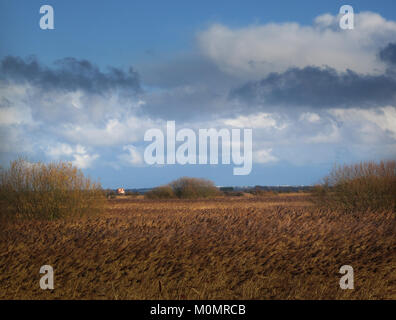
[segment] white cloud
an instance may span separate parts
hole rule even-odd
[[[253,161],[256,163],[264,164],[278,161],[278,158],[272,155],[272,148],[268,148],[270,149],[263,149],[253,152]]]
[[[0,108],[0,125],[7,125],[20,124],[26,122],[30,122],[25,120],[25,115],[22,111],[15,108],[9,107],[2,107],[4,108]]]
[[[320,117],[317,113],[307,112],[303,113],[302,113],[299,118],[300,121],[307,121],[311,123],[315,123],[319,122],[321,118]]]
[[[363,12],[355,15],[355,28],[351,30],[340,30],[337,17],[328,14],[317,17],[313,25],[309,26],[303,26],[296,23],[271,23],[232,29],[224,25],[214,24],[206,30],[198,34],[198,43],[203,54],[214,62],[224,71],[230,74],[248,77],[261,77],[271,72],[281,72],[292,66],[299,67],[312,66],[329,66],[341,71],[348,69],[363,73],[370,73],[383,71],[384,65],[375,57],[379,47],[384,46],[396,38],[396,23],[385,19],[376,13],[368,12]]]
[[[94,146],[114,146],[138,141],[142,140],[145,130],[153,127],[157,127],[158,123],[151,120],[151,119],[144,117],[139,117],[131,115],[127,116],[124,118],[112,118],[105,121],[104,125],[92,123],[87,123],[84,125],[80,124],[68,123],[59,129],[56,129],[60,135],[75,143],[82,143]]]
[[[75,154],[73,155],[74,159],[72,162],[73,165],[79,168],[84,169],[92,166],[93,161],[99,157],[99,155],[97,154],[90,155],[88,154]]]
[[[71,161],[73,165],[79,168],[84,169],[92,166],[93,162],[100,156],[97,154],[88,154],[86,147],[81,145],[77,145],[73,147],[68,144],[64,143],[57,143],[53,145],[48,147],[47,147],[45,151],[47,156],[53,159],[58,160]]]
[[[34,120],[33,122],[31,111],[27,103],[26,99],[28,95],[29,87],[19,85],[11,86],[2,84],[0,80],[0,126],[2,125],[6,126],[13,125],[22,125],[20,124],[34,125]]]
[[[127,145],[123,147],[123,150],[129,152],[126,154],[122,154],[118,157],[120,160],[128,165],[133,166],[139,166],[143,164],[143,158],[140,151],[134,146],[132,145]]]
[[[390,106],[371,109],[337,109],[331,110],[328,112],[338,119],[356,127],[366,138],[372,140],[382,134],[387,133],[394,139],[396,139],[396,107]]]
[[[276,118],[276,114],[264,113],[259,113],[246,116],[241,115],[235,118],[225,119],[224,122],[225,125],[240,128],[255,128],[259,129],[268,128],[283,129],[288,125],[285,123],[279,124]]]
[[[59,143],[53,146],[49,146],[46,151],[47,155],[53,158],[57,159],[63,156],[73,154],[73,149],[70,145],[63,143]]]
[[[306,141],[308,143],[335,143],[340,141],[341,140],[341,136],[340,131],[336,124],[335,123],[331,123],[330,129],[329,131],[325,130],[321,130],[313,136],[307,138]]]

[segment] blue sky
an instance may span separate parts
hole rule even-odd
[[[373,11],[388,19],[394,20],[396,15],[394,1],[286,1],[228,1],[224,0],[210,1],[130,1],[126,0],[110,1],[96,1],[92,0],[80,1],[56,1],[18,0],[12,1],[2,0],[0,16],[1,40],[0,55],[25,55],[36,54],[44,63],[50,63],[61,57],[69,56],[90,60],[101,66],[112,64],[123,66],[135,65],[142,61],[153,59],[152,55],[167,56],[177,53],[193,50],[195,33],[214,23],[221,23],[231,27],[242,27],[247,25],[274,22],[296,22],[301,24],[310,25],[315,17],[324,13],[338,14],[339,7],[344,4],[351,4],[356,11]],[[56,13],[56,29],[50,32],[42,32],[38,25],[39,7],[46,4],[53,5]]]
[[[395,81],[396,5],[392,1],[195,1],[10,1],[0,0],[0,161],[3,166],[20,154],[33,161],[69,160],[93,177],[100,179],[104,187],[150,187],[168,182],[181,176],[197,176],[214,180],[217,185],[294,185],[316,183],[336,163],[396,157],[396,116]],[[164,127],[167,120],[175,120],[177,128],[253,128],[253,170],[248,176],[233,176],[232,165],[180,165],[148,166],[141,160],[146,144],[143,140],[144,131],[154,127]],[[338,11],[342,4],[352,5],[355,13],[355,29],[340,30]],[[40,5],[52,4],[55,14],[55,30],[39,29]]]

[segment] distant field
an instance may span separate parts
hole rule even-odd
[[[226,197],[210,200],[148,200],[132,197],[109,200],[105,214],[95,217],[72,221],[26,221],[6,226],[2,231],[0,246],[0,299],[234,299],[396,299],[396,221],[394,212],[364,212],[354,215],[316,209],[309,200],[309,195],[296,193],[261,197],[250,196]],[[55,290],[41,290],[39,286],[39,268],[46,263],[54,267],[55,274]],[[355,290],[341,290],[339,286],[339,268],[343,265],[352,265],[355,273]]]

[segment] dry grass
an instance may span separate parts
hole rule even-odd
[[[394,213],[389,211],[346,214],[315,208],[309,201],[309,195],[296,194],[291,196],[257,197],[230,197],[207,200],[157,200],[137,199],[109,200],[105,215],[72,221],[21,221],[7,226],[0,236],[0,299],[237,299],[396,299],[396,223]],[[355,273],[355,290],[341,290],[338,283],[341,276],[337,271],[344,264],[353,265]],[[55,289],[51,291],[39,289],[40,265],[51,264],[55,271]]]

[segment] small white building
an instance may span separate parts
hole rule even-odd
[[[125,195],[125,191],[124,188],[118,188],[117,190],[117,194],[120,195]]]

